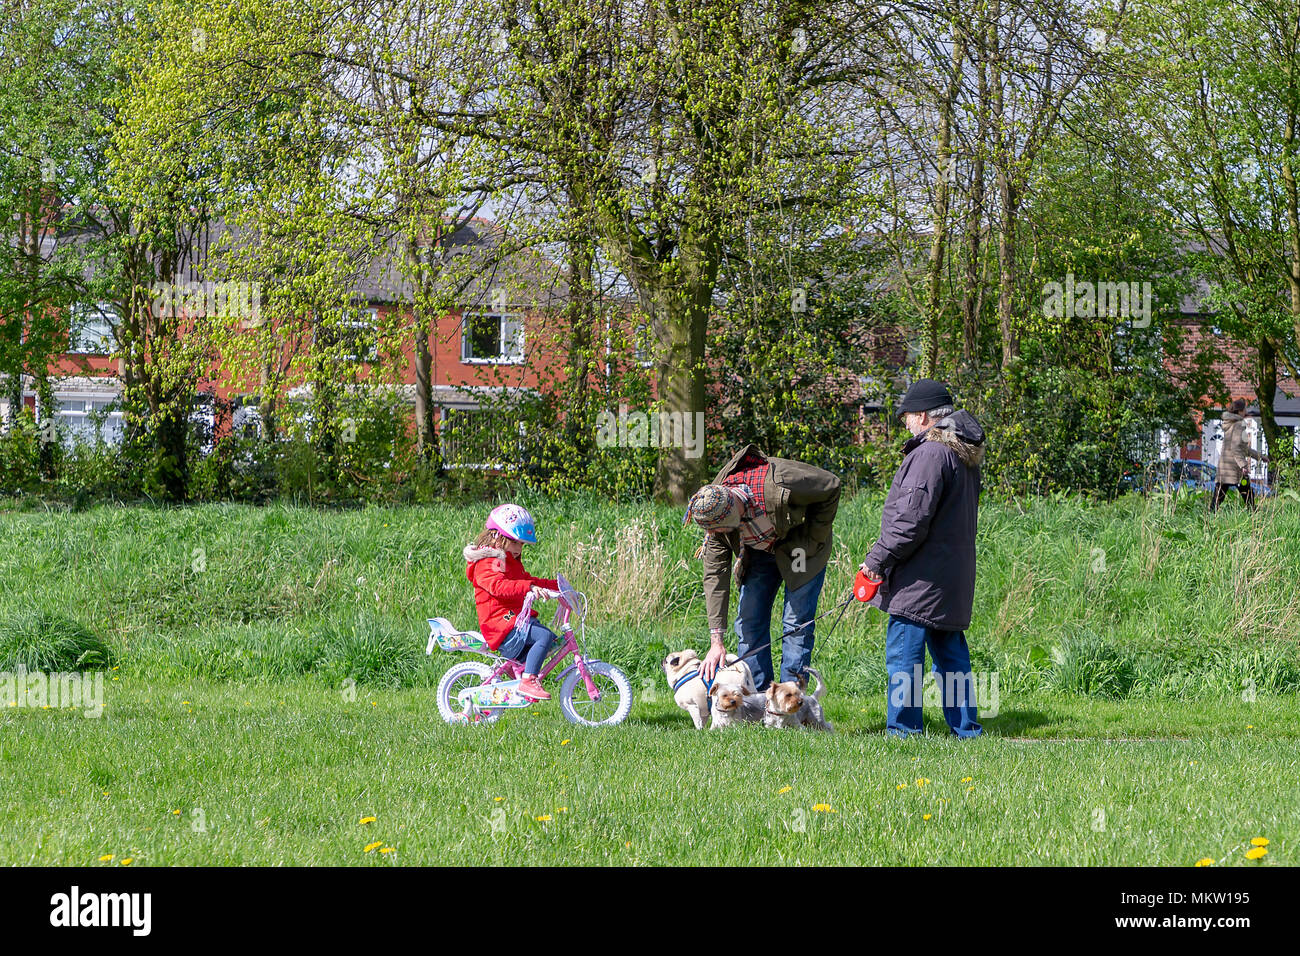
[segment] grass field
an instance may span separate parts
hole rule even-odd
[[[629,671],[639,699],[626,725],[595,731],[572,727],[551,703],[483,728],[449,728],[438,721],[430,687],[452,658],[425,659],[423,618],[437,614],[471,625],[472,605],[458,550],[482,519],[478,511],[448,507],[324,512],[284,507],[102,508],[76,514],[11,509],[0,514],[0,666],[103,666],[105,716],[90,720],[71,710],[0,707],[2,864],[166,865],[170,864],[685,863],[997,863],[1274,865],[1292,863],[1300,813],[1300,688],[1299,506],[1281,501],[1252,518],[1234,509],[1211,524],[1191,503],[1127,501],[1103,506],[1041,501],[983,508],[976,619],[969,633],[977,667],[1000,673],[1000,709],[978,741],[948,740],[936,712],[926,739],[893,742],[883,737],[882,619],[857,607],[815,653],[832,687],[828,710],[836,735],[737,728],[724,734],[694,733],[654,667],[665,646],[703,646],[695,540],[670,509],[569,502],[537,508],[544,538],[528,566],[565,569],[591,597],[590,647]],[[842,591],[878,525],[879,499],[849,501],[837,525],[843,545],[825,593]],[[1244,858],[1254,837],[1271,840],[1263,860]]]

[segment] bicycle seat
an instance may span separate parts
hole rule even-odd
[[[485,653],[492,653],[491,649],[479,631],[460,631],[444,618],[426,619],[430,627],[430,634],[426,654],[432,654],[436,645],[446,651],[467,651]]]

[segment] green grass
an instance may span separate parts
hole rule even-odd
[[[35,664],[49,670],[107,666],[105,717],[0,706],[2,863],[94,863],[104,853],[142,865],[245,863],[387,864],[528,861],[559,863],[1191,863],[1203,857],[1237,864],[1250,837],[1272,839],[1264,865],[1293,862],[1300,793],[1282,784],[1300,771],[1300,592],[1300,504],[1270,501],[1254,517],[1231,507],[1212,519],[1190,500],[1129,500],[1099,506],[1068,499],[982,507],[975,617],[968,634],[977,670],[999,674],[1000,710],[977,741],[951,741],[934,712],[926,739],[898,742],[883,737],[883,618],[854,605],[832,636],[821,630],[814,660],[828,679],[835,736],[741,728],[726,734],[699,734],[672,704],[656,663],[667,649],[706,643],[695,535],[672,508],[585,500],[531,502],[544,540],[526,556],[535,573],[563,570],[590,596],[589,647],[629,672],[639,700],[625,726],[593,733],[565,724],[554,704],[510,715],[493,728],[449,728],[438,722],[430,688],[453,658],[424,656],[425,617],[440,615],[473,627],[473,603],[459,550],[481,525],[484,510],[442,506],[325,511],[289,507],[95,508],[82,513],[0,510],[0,669]],[[880,498],[861,496],[843,505],[822,609],[844,590],[879,526]],[[361,852],[378,839],[394,853]]]
[[[138,865],[279,864],[679,863],[812,864],[1190,864],[1206,856],[1233,866],[1294,863],[1300,792],[1281,783],[1300,774],[1300,715],[1295,698],[1118,704],[1055,696],[1006,701],[983,738],[959,743],[938,733],[902,742],[883,737],[883,697],[837,694],[830,712],[837,734],[737,728],[724,733],[697,732],[667,699],[639,703],[621,728],[595,730],[571,727],[552,704],[515,712],[489,728],[451,728],[439,723],[427,690],[363,690],[354,698],[310,680],[272,686],[156,683],[126,678],[108,684],[105,717],[9,708],[0,722],[6,786],[0,799],[1,864],[97,864],[103,854]],[[1262,835],[1273,841],[1261,864],[1244,860],[1248,840]],[[396,851],[364,853],[374,840]]]

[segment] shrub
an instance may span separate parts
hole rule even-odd
[[[29,671],[64,672],[102,668],[110,665],[112,657],[109,647],[89,629],[70,619],[36,610],[22,610],[0,620],[0,669],[11,671],[23,666]]]

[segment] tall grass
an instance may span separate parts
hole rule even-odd
[[[476,616],[460,550],[481,528],[487,509],[445,505],[324,511],[278,505],[209,505],[184,509],[102,506],[80,513],[0,513],[6,547],[0,553],[0,621],[15,621],[2,635],[55,632],[23,621],[63,621],[131,669],[234,680],[276,680],[312,673],[333,684],[348,680],[382,685],[425,686],[448,661],[424,659],[425,618],[439,615],[473,628]],[[1066,497],[982,506],[974,619],[968,635],[977,669],[999,671],[1003,691],[1047,689],[1111,698],[1293,692],[1300,688],[1300,593],[1294,583],[1300,563],[1300,503],[1268,501],[1253,516],[1231,503],[1212,517],[1196,499],[1131,497],[1103,505]],[[699,531],[681,525],[680,510],[649,504],[612,504],[586,496],[526,502],[537,517],[541,542],[525,551],[525,565],[537,575],[563,571],[590,599],[587,635],[593,651],[628,668],[642,687],[654,685],[657,662],[666,646],[705,646],[706,634],[698,559]],[[883,615],[854,603],[828,638],[829,617],[820,626],[815,659],[834,684],[883,688]],[[881,497],[862,495],[843,503],[821,608],[827,610],[844,594],[879,528]]]

